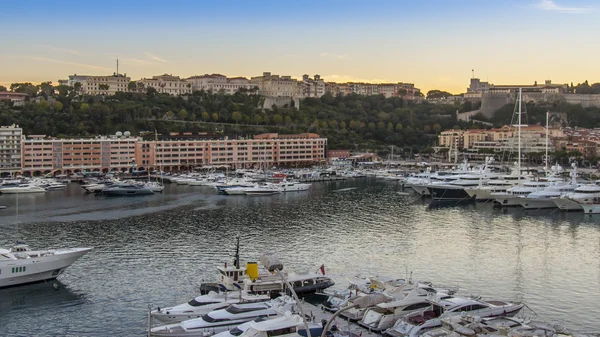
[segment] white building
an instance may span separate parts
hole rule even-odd
[[[172,95],[178,95],[191,94],[193,89],[192,88],[192,84],[178,76],[174,76],[169,74],[164,74],[162,75],[154,76],[150,79],[144,78],[137,81],[144,84],[145,88],[153,88],[160,93],[166,93]]]
[[[18,125],[14,124],[10,126],[0,126],[0,174],[17,172],[21,170],[21,164],[22,156],[21,152],[22,130]]]
[[[263,76],[253,77],[251,78],[250,83],[259,88],[259,94],[269,97],[300,97],[304,94],[299,91],[298,81],[288,76],[273,75],[269,72],[264,72]]]
[[[131,79],[124,74],[120,74],[114,73],[113,75],[105,76],[79,75],[70,75],[67,84],[74,87],[76,83],[81,83],[81,94],[97,95],[95,94],[113,95],[119,91],[124,92],[128,91],[128,85]]]
[[[302,97],[311,97],[318,98],[324,95],[326,91],[326,84],[324,80],[320,78],[320,75],[315,75],[312,80],[308,75],[304,74],[301,81],[298,82],[301,88],[300,89],[302,93]]]
[[[202,90],[207,91],[217,92],[221,91],[227,94],[233,94],[241,89],[252,90],[254,87],[246,77],[239,77],[227,78],[226,76],[219,74],[207,74],[199,76],[193,76],[187,79],[187,82],[191,84],[193,92]]]

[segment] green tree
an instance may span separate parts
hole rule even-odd
[[[390,122],[388,122],[387,127],[387,131],[391,133],[394,132],[394,125]]]
[[[63,104],[59,101],[55,101],[53,104],[53,109],[56,111],[62,111],[63,109]]]
[[[0,86],[0,92],[6,92],[7,90],[8,89],[4,86]]]
[[[206,122],[210,121],[210,116],[208,112],[207,111],[203,111],[201,114],[201,116],[202,120]]]
[[[385,128],[385,123],[382,121],[381,121],[377,123],[377,128],[381,130],[384,130]]]
[[[145,86],[143,82],[137,82],[137,92],[142,93],[144,92],[145,88]]]
[[[284,124],[288,126],[292,124],[292,120],[290,116],[286,116],[284,119]]]
[[[100,84],[99,83],[98,88],[100,91],[104,91],[106,93],[110,88],[111,87],[107,84]]]
[[[347,126],[345,122],[346,121],[341,121],[340,124],[340,128],[344,130],[345,130]]]
[[[256,114],[253,116],[254,124],[255,122],[257,126],[258,125],[263,122],[263,120],[260,114]]]
[[[368,127],[368,129],[372,131],[376,129],[376,126],[374,122],[369,122]]]
[[[173,119],[174,117],[174,113],[172,111],[168,111],[166,115],[168,117],[166,118]]]
[[[138,91],[137,81],[130,81],[128,84],[128,91],[130,92],[134,92]]]
[[[329,128],[333,129],[337,129],[338,127],[338,122],[335,120],[329,120],[327,124],[328,124]]]
[[[403,125],[401,123],[397,123],[395,127],[396,132],[398,133],[402,133],[403,129]]]
[[[178,115],[179,119],[184,120],[188,117],[188,113],[185,109],[181,109],[178,113]]]
[[[213,122],[217,122],[219,119],[219,115],[216,113],[214,113],[211,115]]]
[[[39,107],[43,110],[47,110],[49,108],[49,104],[48,101],[42,99],[38,104]]]
[[[321,128],[326,129],[327,127],[327,123],[326,121],[322,121],[321,124]]]
[[[88,113],[90,111],[90,107],[88,103],[82,103],[80,107],[80,111],[84,113]]]
[[[440,134],[439,133],[441,130],[441,125],[439,123],[435,123],[433,126],[433,129],[436,134]]]
[[[42,93],[47,96],[53,96],[55,91],[53,85],[52,86],[52,82],[49,81],[47,82],[42,82],[39,86],[41,94]]]
[[[12,83],[10,86],[10,90],[14,92],[23,93],[27,94],[32,97],[36,96],[38,92],[38,86],[36,86],[29,82],[24,82],[26,83]]]
[[[236,123],[236,124],[240,122],[242,119],[243,118],[241,113],[238,111],[234,111],[232,114],[232,118]]]
[[[280,125],[282,123],[283,119],[283,117],[279,114],[275,114],[273,117],[273,122],[278,125]]]
[[[431,131],[431,127],[429,125],[425,125],[423,129],[424,133],[429,134]]]

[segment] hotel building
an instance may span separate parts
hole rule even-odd
[[[113,136],[88,139],[56,139],[43,136],[29,136],[22,141],[22,173],[29,175],[37,175],[51,173],[70,173],[88,171],[126,171],[133,167],[137,170],[159,168],[165,171],[178,171],[206,165],[226,165],[232,168],[242,168],[284,166],[292,167],[326,162],[327,139],[311,133],[292,135],[269,134],[256,135],[253,139],[229,139],[209,140],[187,139],[170,139],[154,141],[148,141],[138,138]]]
[[[0,126],[0,175],[12,174],[21,170],[21,153],[22,149],[21,145],[22,133],[22,129],[17,125],[8,126]]]

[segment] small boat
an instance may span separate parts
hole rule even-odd
[[[69,248],[45,250],[32,250],[25,244],[19,242],[10,249],[0,249],[0,288],[50,280],[57,278],[60,275],[72,264],[78,259],[89,252],[93,248]]]
[[[127,185],[122,185],[111,187],[107,189],[102,190],[101,194],[107,196],[131,196],[150,195],[155,193],[150,189],[131,184]]]
[[[285,179],[279,183],[275,184],[270,184],[266,186],[271,186],[278,189],[282,192],[306,191],[311,187],[311,183],[303,183],[291,181],[288,181]]]

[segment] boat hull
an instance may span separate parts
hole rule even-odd
[[[526,209],[536,209],[555,208],[557,207],[553,200],[554,199],[546,199],[526,198],[520,198],[519,202],[520,202],[521,206],[525,208]]]
[[[463,187],[455,187],[443,186],[445,187],[428,186],[427,188],[431,196],[434,201],[467,201],[472,199]]]
[[[520,201],[518,196],[516,196],[507,194],[505,195],[499,195],[493,196],[496,203],[504,207],[522,206],[521,205],[519,201]]]
[[[0,274],[0,288],[15,286],[55,279],[60,275],[71,265],[77,260],[91,250],[91,248],[75,248],[73,252],[57,254],[51,256],[27,258],[28,259],[11,260],[4,262],[0,267],[2,271]],[[26,270],[22,272],[13,272],[13,268],[21,268],[22,266]]]
[[[411,185],[410,187],[421,196],[428,196],[430,195],[429,191],[425,185]]]
[[[584,213],[589,214],[600,214],[600,204],[581,204],[582,210],[583,208]]]
[[[566,198],[555,198],[557,199],[553,199],[553,201],[558,208],[563,211],[581,211],[583,210],[582,206],[578,203],[570,199]]]

